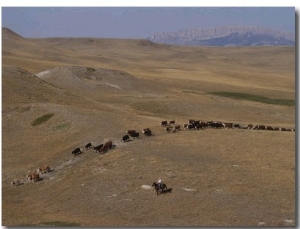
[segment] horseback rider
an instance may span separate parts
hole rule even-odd
[[[157,185],[158,183],[158,188],[161,189],[161,187],[162,181],[160,177],[158,179]]]

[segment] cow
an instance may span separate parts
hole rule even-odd
[[[195,125],[193,124],[188,124],[187,129],[190,130],[195,129]]]
[[[273,130],[275,129],[271,126],[267,126],[267,128],[265,129],[269,130]]]
[[[99,151],[103,146],[103,144],[101,144],[95,147],[94,148],[95,151],[98,152],[99,152]]]
[[[79,148],[77,148],[73,150],[72,153],[75,157],[77,154],[81,154],[82,152],[83,151]]]
[[[233,123],[224,123],[225,127],[225,128],[229,129],[233,129]]]
[[[183,127],[185,129],[187,129],[189,124],[184,124]]]
[[[239,129],[247,129],[247,126],[245,125],[241,125],[240,124]]]
[[[234,124],[233,127],[236,128],[240,128],[240,124]]]
[[[127,130],[126,133],[129,134],[132,138],[133,136],[136,132],[135,130]]]
[[[252,129],[253,127],[253,125],[252,124],[248,124],[247,127],[247,129]]]
[[[177,124],[177,125],[174,126],[175,130],[178,131],[179,131],[181,126]]]
[[[172,129],[172,127],[168,126],[164,128],[167,130],[165,131],[170,132]]]
[[[28,173],[27,178],[30,182],[31,181],[35,182],[39,180],[40,178],[38,173],[34,172],[29,174]]]
[[[253,129],[256,130],[265,130],[266,129],[265,125],[256,125],[256,127],[255,125]]]
[[[126,135],[125,135],[122,137],[122,141],[125,142],[129,141],[129,137],[130,138],[128,134]]]
[[[91,145],[93,144],[89,143],[85,145],[85,149],[87,150],[93,146]]]
[[[220,128],[224,127],[223,123],[220,122],[210,121],[205,124],[209,127],[216,128]]]
[[[132,134],[131,137],[134,138],[139,138],[139,134],[140,133],[136,132]]]
[[[212,121],[208,121],[207,123],[206,121],[206,126],[209,127],[213,127],[213,123],[215,122]]]
[[[175,120],[171,120],[169,123],[170,125],[174,125],[175,124]]]
[[[75,148],[72,152],[72,154],[76,155],[82,153],[81,149],[79,148]]]
[[[193,119],[189,119],[188,123],[191,124],[195,122],[195,120]]]
[[[17,179],[15,179],[11,182],[11,186],[18,186],[23,184],[23,182]]]
[[[106,142],[100,149],[99,152],[105,153],[106,151],[107,153],[107,150],[112,148],[113,146],[112,141],[110,141]]]
[[[199,126],[200,124],[200,129],[205,129],[206,127],[206,122],[202,121],[200,121]]]
[[[37,170],[38,173],[42,173],[41,174],[50,172],[50,167],[48,165],[44,165],[39,168]]]
[[[161,124],[161,126],[165,126],[169,123],[166,121],[162,121]]]
[[[147,136],[151,136],[152,135],[152,131],[148,128],[146,128],[141,131]]]

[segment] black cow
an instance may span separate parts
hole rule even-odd
[[[129,135],[124,135],[122,138],[123,143],[124,142],[127,142],[129,139]]]
[[[85,148],[86,150],[92,147],[92,145],[93,144],[89,143],[85,145]]]
[[[266,129],[269,130],[273,130],[275,129],[271,126],[267,126]]]
[[[146,128],[141,131],[147,136],[151,136],[152,135],[152,131],[148,128]]]
[[[206,126],[214,128],[223,128],[224,127],[223,123],[220,122],[210,121],[206,123]]]
[[[195,125],[193,124],[188,124],[187,128],[190,130],[195,129]]]
[[[135,130],[127,130],[126,133],[129,134],[132,138],[133,136],[136,132]]]
[[[101,144],[95,147],[94,148],[95,151],[99,152],[100,150],[103,146],[103,144]]]
[[[139,138],[139,134],[140,133],[136,132],[132,134],[131,137],[135,138]]]
[[[75,157],[77,154],[81,154],[82,152],[80,148],[77,148],[73,150],[72,153],[72,155],[73,153]]]
[[[238,124],[234,124],[234,126],[232,127],[236,128],[240,128],[240,125]]]

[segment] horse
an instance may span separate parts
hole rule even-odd
[[[168,189],[166,185],[167,184],[161,183],[160,185],[155,182],[153,182],[152,187],[154,187],[157,193],[158,196],[161,192],[162,193],[168,191]]]

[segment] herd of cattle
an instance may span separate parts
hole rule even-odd
[[[50,167],[48,165],[44,165],[40,167],[35,171],[31,172],[26,176],[26,177],[28,181],[30,181],[34,182],[38,181],[42,179],[41,175],[45,173],[47,173],[51,171]],[[25,183],[23,182],[18,179],[14,179],[11,183],[11,185],[12,185],[16,186],[21,185]]]
[[[50,167],[47,165],[43,165],[35,171],[29,173],[26,177],[28,181],[36,182],[42,179],[41,175],[45,173],[47,173],[51,171]],[[106,142],[93,147],[92,143],[87,143],[84,148],[87,150],[93,148],[95,152],[101,153],[105,153],[110,149],[114,148],[115,146],[111,140],[110,140]],[[124,142],[126,142],[130,141],[130,138],[134,139],[135,138],[139,138],[140,136],[138,132],[134,130],[127,130],[125,135],[120,139]],[[76,156],[84,152],[79,146],[72,151],[72,155]],[[11,183],[11,185],[17,186],[25,183],[21,181],[18,179],[14,179]],[[152,135],[152,131],[148,128],[142,130],[143,134],[147,136],[151,136]]]
[[[295,129],[291,128],[287,128],[275,127],[264,125],[254,125],[252,124],[244,125],[233,123],[225,122],[213,121],[209,121],[207,122],[198,120],[190,119],[187,123],[183,125],[183,129],[190,130],[197,130],[209,128],[222,129],[220,128],[235,129],[235,128],[242,129],[265,130],[282,131],[295,131]],[[166,131],[169,132],[176,132],[181,129],[181,125],[175,124],[175,120],[171,120],[173,121],[163,121],[161,122],[161,126],[165,127]]]
[[[246,129],[261,130],[284,131],[295,131],[295,129],[289,128],[274,127],[270,126],[262,125],[254,125],[250,124],[246,125],[242,125],[234,123],[222,122],[211,121],[205,122],[203,121],[190,119],[187,123],[183,125],[183,130],[197,130],[210,128],[219,129],[223,128],[232,129]],[[36,182],[42,179],[41,174],[47,173],[51,171],[50,167],[47,165],[43,165],[35,171],[28,174],[26,177],[28,181]],[[92,143],[87,143],[85,146],[85,150],[88,150],[92,148],[99,153],[106,153],[110,149],[114,148],[115,146],[111,140],[104,143],[93,147]],[[172,132],[174,133],[181,130],[181,125],[175,123],[175,119],[170,121],[162,121],[160,126],[164,127],[167,132]],[[135,130],[127,130],[125,135],[121,139],[124,143],[130,141],[132,137],[132,139],[139,138],[140,134]],[[84,152],[79,146],[72,151],[72,155],[76,156]],[[152,136],[152,131],[148,128],[146,128],[141,130],[145,136]],[[25,183],[17,179],[16,179],[11,182],[11,185],[17,186]]]

